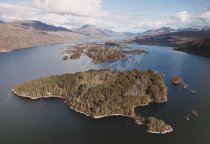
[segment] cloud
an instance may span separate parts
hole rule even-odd
[[[61,26],[65,26],[69,28],[75,27],[75,26],[79,27],[80,26],[88,23],[89,24],[95,25],[99,24],[102,19],[106,17],[107,17],[107,12],[102,9],[101,6],[101,0],[78,0],[73,2],[73,0],[60,0],[59,2],[56,0],[33,0],[33,2],[29,5],[25,6],[12,4],[0,3],[0,19],[12,21],[13,20],[37,20],[50,24]]]
[[[191,16],[187,11],[182,11],[178,13],[175,15],[176,18],[180,20],[180,21],[184,23],[188,21],[189,21],[189,20]]]
[[[197,28],[206,27],[210,26],[210,11],[205,12],[200,14],[194,15],[191,14],[186,11],[182,11],[180,12],[174,14],[174,15],[167,17],[161,17],[150,19],[143,19],[140,21],[136,21],[137,24],[136,25],[135,29],[141,31],[152,29],[156,29],[161,27],[165,27],[182,28]]]
[[[101,8],[102,0],[58,0],[33,0],[32,6],[33,6],[46,12],[64,14],[69,14],[77,16],[85,16],[90,17],[88,16],[95,17],[100,17],[106,15],[106,12]]]
[[[102,0],[47,0],[34,0],[30,3],[23,4],[19,5],[15,4],[0,3],[0,19],[12,21],[13,20],[36,20],[44,22],[48,24],[52,24],[58,26],[64,26],[68,28],[72,28],[79,27],[85,24],[89,24],[96,25],[99,27],[110,29],[117,31],[124,31],[139,32],[151,29],[156,29],[162,27],[184,28],[185,27],[199,27],[210,26],[210,10],[206,10],[205,12],[198,14],[192,14],[186,11],[181,11],[176,13],[172,15],[159,15],[154,12],[147,13],[147,11],[142,12],[137,12],[134,14],[130,13],[129,11],[117,13],[110,13],[102,8]]]
[[[28,19],[32,16],[32,17],[37,14],[40,13],[40,10],[29,7],[17,5],[2,3],[0,3],[0,18],[6,20],[16,20],[23,19],[27,20]]]

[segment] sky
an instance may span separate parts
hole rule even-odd
[[[196,28],[210,26],[210,0],[0,0],[0,19],[5,21],[24,20],[36,20],[44,22],[48,24],[59,26],[63,26],[67,28],[76,28],[86,24],[95,25],[99,27],[113,30],[123,32],[140,32],[152,29],[155,29],[163,27],[184,28],[189,28],[187,27]]]

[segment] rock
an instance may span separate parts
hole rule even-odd
[[[199,117],[199,113],[195,110],[194,111],[193,109],[192,114],[197,117],[198,115]]]
[[[187,116],[185,116],[185,119],[188,121],[191,119]]]
[[[80,59],[81,55],[82,54],[77,53],[72,55],[71,54],[70,59]]]
[[[65,60],[68,60],[68,56],[65,56],[61,59]]]
[[[190,89],[190,91],[189,89],[190,93],[196,93],[198,92]]]
[[[188,88],[188,85],[183,82],[182,83],[181,81],[180,86],[185,89]]]

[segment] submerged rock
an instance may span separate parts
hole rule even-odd
[[[65,56],[61,59],[66,60],[68,60],[69,57],[67,56]]]
[[[197,117],[198,115],[199,117],[199,114],[196,110],[192,110],[192,114]]]

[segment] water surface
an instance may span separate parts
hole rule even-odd
[[[161,144],[178,144],[176,143],[205,144],[210,143],[210,139],[209,135],[210,131],[210,94],[210,79],[209,75],[210,71],[210,59],[181,52],[175,51],[167,47],[135,45],[128,45],[134,49],[144,49],[150,52],[149,54],[141,56],[132,55],[129,60],[122,60],[115,62],[94,65],[88,57],[84,56],[79,60],[62,61],[62,51],[63,45],[52,45],[35,48],[18,50],[8,53],[0,53],[0,143],[5,144],[38,144],[59,144],[57,143],[66,144],[118,144],[139,143],[152,144],[156,143]],[[151,69],[158,73],[164,73],[164,79],[169,91],[168,98],[168,102],[164,104],[152,104],[146,107],[135,109],[144,116],[156,116],[162,118],[174,128],[174,132],[166,135],[156,135],[147,133],[145,127],[137,125],[129,118],[117,117],[113,117],[96,120],[85,116],[70,110],[63,101],[58,99],[38,100],[30,100],[18,97],[11,93],[12,86],[17,83],[36,78],[67,73],[73,73],[79,71],[85,71],[91,69],[109,68],[124,70],[130,70],[134,68],[142,70]],[[192,94],[185,90],[170,84],[170,78],[174,75],[179,75],[183,77],[185,81],[192,89],[197,91],[197,94]],[[198,111],[200,117],[195,117],[191,116],[189,122],[185,118],[186,115],[191,113],[192,109]]]

